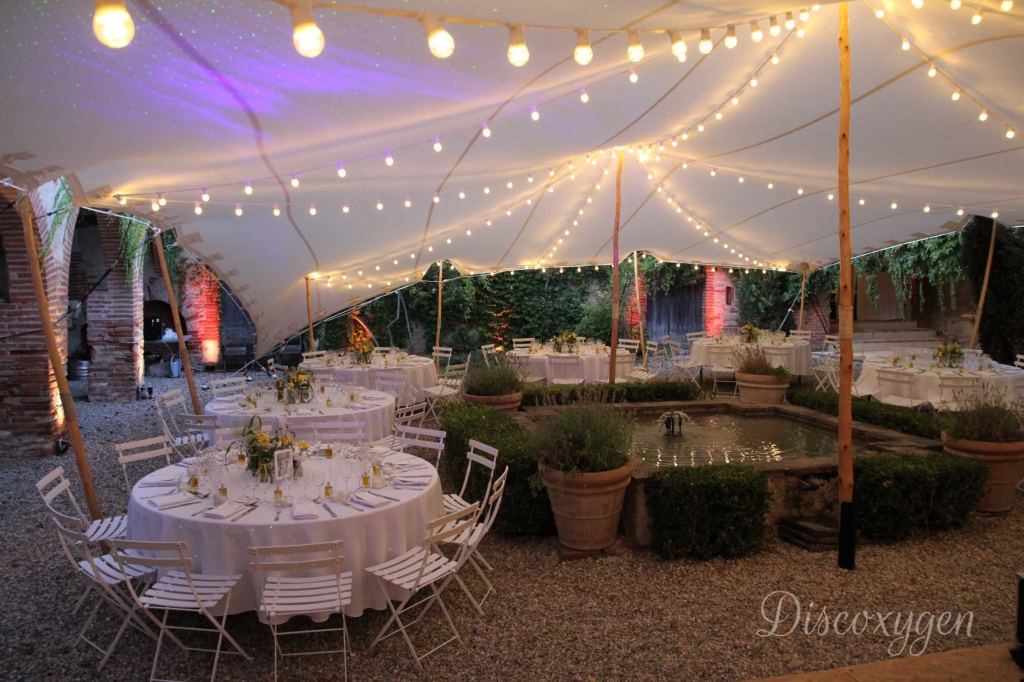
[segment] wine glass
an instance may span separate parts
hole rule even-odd
[[[314,488],[317,492],[317,496],[319,496],[321,490],[323,490],[326,476],[326,473],[321,469],[317,469],[312,472],[311,477]]]
[[[224,473],[223,468],[219,465],[213,465],[209,471],[209,478],[213,492],[217,492],[223,479]]]
[[[342,459],[338,465],[338,471],[343,483],[342,490],[347,497],[350,491],[350,480],[354,472],[354,464],[352,460],[348,459]]]

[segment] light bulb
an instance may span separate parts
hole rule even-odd
[[[236,216],[241,217],[243,214],[243,210],[241,204],[236,204],[235,213]]]
[[[347,174],[347,172],[345,168],[344,169],[344,164],[338,164],[338,169],[337,173],[340,178],[345,178]]]
[[[393,166],[394,164],[394,160],[389,150],[386,154],[385,159],[385,164],[388,166]]]
[[[762,41],[763,37],[763,33],[759,25],[758,21],[755,20],[750,22],[751,34],[751,38],[754,43],[758,43]]]
[[[957,212],[956,212],[958,216],[962,216],[964,213],[964,209],[962,208],[958,208]]]
[[[200,203],[196,201],[194,208],[195,214],[197,215],[201,215],[202,213],[202,208]]]
[[[892,210],[896,210],[898,207],[898,205],[896,201],[893,201],[890,206]]]
[[[465,197],[465,192],[461,188],[458,195],[460,199],[464,199]]]
[[[508,59],[511,64],[518,67],[525,65],[529,60],[529,51],[525,42],[525,29],[523,24],[516,24],[509,27],[510,34],[508,52]]]
[[[799,12],[799,17],[802,22],[805,22],[809,20],[809,11],[806,9],[801,9]]]
[[[440,199],[438,194],[436,192],[433,197],[433,203],[438,204]]]
[[[971,21],[973,25],[977,25],[981,22],[982,18],[982,11],[979,7],[976,12],[972,17]]]
[[[379,199],[376,203],[376,207],[378,211],[381,211],[383,208],[383,204]]]
[[[317,210],[314,202],[310,204],[309,212],[311,216],[315,216],[317,214]]]
[[[803,188],[801,186],[797,191],[798,195],[802,195],[804,192]]]
[[[777,22],[776,16],[771,16],[769,19],[769,33],[772,37],[776,37],[780,34],[781,30]]]
[[[902,37],[901,48],[902,50],[907,51],[910,49],[910,44],[908,39],[904,37],[903,39]]]
[[[911,4],[917,9],[921,9],[922,8],[924,3],[923,0],[911,0]]]
[[[686,61],[687,51],[687,47],[685,42],[677,30],[668,30],[668,36],[670,41],[672,54],[681,62]]]
[[[796,23],[793,16],[792,12],[786,12],[785,17],[784,25],[787,30],[791,30],[795,27]]]
[[[739,183],[743,183],[745,179],[743,176],[739,176],[738,181]]]
[[[435,152],[441,152],[443,147],[439,139],[440,138],[435,137],[434,140],[433,148]]]
[[[127,200],[125,196],[117,195],[116,198],[119,204],[123,206],[127,204]]]
[[[553,168],[549,168],[549,176],[553,177],[555,173],[554,169]]]
[[[342,212],[347,214],[350,210],[350,207],[348,203],[344,203],[342,207]]]
[[[750,83],[751,87],[757,87],[758,85],[758,80],[755,76],[754,78],[751,78]]]
[[[99,41],[105,46],[117,49],[125,47],[132,41],[135,33],[135,27],[132,19],[125,6],[125,2],[117,0],[96,0],[93,22],[94,33]]]
[[[1008,139],[1011,139],[1015,137],[1015,131],[1009,126],[1007,126],[1006,130],[1006,134],[1005,134]]]
[[[710,176],[714,177],[715,175],[716,177],[716,170],[714,169],[713,168],[710,172]]]
[[[803,24],[801,23],[797,28],[796,32],[797,38],[801,38],[805,36],[805,30]]]
[[[633,68],[629,68],[629,79],[631,83],[635,83],[638,81],[638,77],[636,73]]]
[[[539,121],[540,115],[535,106],[531,106],[530,111],[530,116],[533,121]]]
[[[581,103],[587,103],[589,100],[589,96],[584,88],[579,88],[580,98]]]
[[[957,10],[961,7],[962,3],[961,0],[950,0],[950,8],[953,10]]]
[[[279,204],[275,204],[273,210],[273,215],[276,217],[280,216],[280,212],[281,213]]]
[[[627,50],[627,56],[630,61],[635,63],[641,61],[644,56],[644,49],[641,42],[639,31],[632,30],[628,32],[629,42]]]
[[[927,213],[931,210],[929,205],[925,205],[923,208],[923,212]]]
[[[586,29],[576,29],[577,39],[577,43],[574,52],[574,58],[577,63],[582,66],[588,65],[593,60],[593,50],[589,38],[589,31]]]
[[[735,48],[738,43],[735,31],[735,25],[730,23],[727,27],[727,31],[726,36],[724,43],[727,49],[731,49]]]
[[[1014,3],[1010,0],[1003,0],[1000,5],[1001,11],[1005,12],[1009,12],[1013,7]]]
[[[697,127],[698,132],[703,132],[705,129],[704,123],[702,121]]]
[[[291,186],[297,188],[300,184],[299,180],[295,174],[293,174],[292,173],[290,182]]]
[[[951,96],[952,101],[958,101],[960,98],[962,93],[962,89],[961,88],[957,88]]]
[[[995,219],[999,217],[999,215],[998,211],[993,211],[991,214],[991,218]]]
[[[933,64],[929,66],[928,75],[930,77],[935,77],[937,73],[937,69],[936,68]]]
[[[429,51],[436,57],[442,59],[449,57],[453,54],[455,47],[454,39],[437,21],[432,15],[421,15],[420,20],[426,33]]]
[[[158,194],[158,202],[161,207],[165,206],[167,202],[166,201],[166,200],[162,194]]]
[[[876,18],[880,19],[884,18],[885,14],[884,9],[880,8],[875,11],[875,14]]]
[[[738,105],[739,101],[739,97],[734,95],[730,100],[733,106],[734,106]]]
[[[861,205],[865,205],[866,201],[864,198],[860,198],[858,203]]]
[[[251,184],[247,181],[244,188],[244,193],[247,195],[252,195],[253,191]]]
[[[506,184],[508,189],[512,189],[513,187],[513,182],[508,180]]]
[[[716,110],[715,115],[716,120],[722,120],[723,116],[724,115],[720,112],[722,111],[717,111]]]
[[[834,199],[834,194],[830,192],[827,196],[827,199],[830,201]]]
[[[483,191],[484,191],[485,194],[489,194],[490,192],[489,186],[485,186]]]
[[[777,65],[780,61],[779,57],[777,53],[773,53],[771,57],[771,62],[773,65]]]
[[[299,0],[290,4],[293,22],[293,43],[298,53],[304,57],[313,58],[319,55],[323,51],[325,43],[323,34],[315,22],[312,15],[311,4],[309,0]]]
[[[979,116],[979,120],[982,121],[986,121],[988,117],[988,114],[987,109],[983,108],[980,113]]]
[[[703,54],[707,55],[712,51],[713,45],[710,34],[710,29],[705,28],[701,30],[701,36],[699,44],[699,51]]]
[[[774,185],[773,182],[769,181],[767,185],[768,190],[769,189],[773,189]]]
[[[481,124],[482,131],[482,135],[485,137],[489,138],[491,136],[491,132],[488,126],[487,122],[485,122]]]
[[[411,207],[411,199],[408,197],[405,198],[404,204],[407,208],[410,207]]]

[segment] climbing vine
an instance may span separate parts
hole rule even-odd
[[[139,270],[144,261],[143,254],[148,242],[151,231],[149,223],[128,214],[119,214],[119,229],[121,237],[120,246],[120,257],[123,263],[128,283],[132,283],[139,274]]]
[[[41,246],[41,250],[39,255],[40,261],[44,259],[59,232],[63,231],[65,241],[67,240],[71,232],[67,227],[70,220],[76,209],[72,190],[69,182],[64,176],[57,181],[57,188],[54,198],[53,207],[50,212],[51,221],[49,230]]]

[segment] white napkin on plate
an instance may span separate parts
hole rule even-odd
[[[162,509],[198,499],[187,493],[179,492],[174,494],[150,499],[149,502],[158,509]]]
[[[235,515],[247,508],[246,506],[239,503],[229,501],[205,511],[203,515],[205,517],[217,519],[225,519]]]
[[[174,473],[163,473],[157,472],[146,477],[137,484],[140,487],[167,487],[176,485],[178,474]]]
[[[391,502],[388,500],[364,493],[354,492],[349,495],[349,501],[364,506],[374,508],[385,505]]]
[[[424,478],[397,477],[391,481],[391,485],[395,488],[400,489],[404,488],[417,489],[425,488],[428,484],[428,480]]]
[[[292,516],[293,520],[297,520],[316,519],[320,517],[319,511],[317,506],[311,503],[295,503],[292,507]]]

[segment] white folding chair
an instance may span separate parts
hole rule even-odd
[[[956,411],[963,409],[963,399],[967,398],[969,393],[977,392],[979,385],[978,377],[940,374],[939,379],[939,402],[933,405],[937,410]]]
[[[62,527],[80,532],[93,544],[124,536],[128,519],[121,515],[92,520],[85,515],[70,489],[70,482],[65,478],[63,467],[57,467],[36,483],[36,488],[52,518]],[[57,500],[63,493],[66,499],[58,509]]]
[[[171,442],[166,435],[114,445],[118,460],[122,468],[126,485],[130,495],[132,484],[128,477],[127,468],[128,464],[162,457],[164,461],[164,466],[171,466],[170,455],[174,450]]]
[[[378,355],[385,355],[389,353],[396,352],[398,349],[394,347],[389,347],[375,346],[371,354]]]
[[[182,433],[181,442],[175,441],[176,446],[190,446],[194,454],[198,454],[201,450],[210,445],[219,426],[218,417],[214,415],[195,415],[184,413],[177,415],[177,420]]]
[[[657,373],[661,367],[661,363],[662,355],[659,351],[659,347],[658,343],[652,340],[647,340],[645,344],[646,350],[646,354],[643,367],[646,372],[652,375]]]
[[[436,411],[448,402],[456,399],[461,395],[463,382],[468,366],[468,362],[458,365],[452,365],[448,367],[448,371],[441,376],[437,385],[422,389],[428,406],[427,411],[435,421],[439,423],[441,419]]]
[[[490,366],[492,361],[497,361],[497,357],[495,349],[495,344],[488,344],[480,346],[483,357],[486,366]]]
[[[265,363],[266,371],[269,378],[274,379],[276,378],[276,369],[275,360],[272,358],[268,358]]]
[[[319,428],[328,428],[338,424],[338,417],[331,415],[291,415],[286,418],[285,424],[285,428],[294,433],[296,439],[307,440],[316,440]]]
[[[823,344],[821,350],[812,352],[812,355],[821,354],[838,354],[840,341],[838,335],[824,335]]]
[[[153,640],[157,637],[137,611],[137,607],[126,590],[124,583],[126,579],[140,582],[140,591],[155,580],[154,569],[140,567],[130,564],[125,565],[123,573],[111,554],[94,555],[89,546],[91,541],[86,535],[64,527],[53,517],[60,544],[73,569],[85,582],[86,590],[74,610],[76,612],[91,594],[96,594],[97,600],[77,638],[85,642],[104,655],[96,670],[102,670],[130,623]],[[104,603],[112,608],[116,614],[123,617],[121,624],[109,645],[105,648],[85,635]]]
[[[571,355],[549,355],[548,360],[552,375],[551,383],[555,385],[576,385],[584,383],[584,373],[582,360],[579,356]]]
[[[405,403],[405,395],[407,388],[407,380],[405,375],[400,372],[378,372],[375,378],[374,385],[375,390],[387,393],[394,396],[396,401],[396,407]]]
[[[247,379],[243,376],[232,377],[221,379],[211,380],[210,384],[214,400],[219,398],[240,395],[246,391]]]
[[[364,432],[365,422],[361,421],[338,421],[336,420],[331,423],[325,423],[321,424],[316,427],[316,437],[324,442],[348,441],[361,442],[365,440],[365,434]]]
[[[786,366],[790,352],[788,348],[784,345],[768,345],[762,347],[765,355],[773,367]]]
[[[147,615],[159,631],[154,659],[150,674],[150,682],[157,682],[157,669],[163,642],[165,636],[184,651],[201,651],[215,653],[210,681],[214,682],[224,639],[236,650],[223,653],[241,655],[247,660],[253,660],[225,629],[231,594],[242,575],[193,575],[191,553],[186,542],[153,542],[116,539],[112,541],[114,557],[121,569],[129,592],[136,605]],[[216,649],[188,647],[174,634],[174,630],[218,634]],[[142,593],[128,579],[130,567],[155,569],[164,573],[158,580]],[[166,624],[171,611],[202,614],[215,627],[209,628]],[[220,608],[224,611],[219,622],[210,612]],[[157,617],[153,611],[163,611],[162,619]]]
[[[322,359],[327,355],[327,351],[313,351],[311,352],[303,352],[301,355],[303,362],[310,361],[318,361]]]
[[[342,653],[344,677],[347,681],[347,660],[350,650],[344,607],[352,602],[352,571],[342,572],[344,558],[341,553],[343,541],[266,547],[250,547],[252,574],[259,600],[258,615],[269,625],[274,641],[274,680],[277,680],[279,658]],[[330,633],[341,632],[341,649],[284,652],[279,639],[285,636]],[[278,626],[292,617],[304,616],[327,619],[334,614],[341,614],[342,620],[341,627],[324,627],[280,632]]]
[[[489,495],[497,463],[498,451],[497,449],[474,440],[469,440],[469,450],[466,455],[467,463],[463,482],[459,493],[442,495],[445,511],[450,512],[466,508],[471,503],[464,499],[474,463],[478,464],[489,470],[487,486],[481,500],[485,502]]]
[[[506,359],[510,367],[516,370],[524,384],[536,384],[545,382],[546,377],[538,376],[532,374],[530,360],[528,356],[517,354],[506,354]]]
[[[513,349],[517,350],[529,348],[536,342],[536,339],[532,337],[525,337],[521,338],[513,338]]]
[[[878,369],[877,373],[880,390],[877,399],[885,403],[902,407],[915,408],[929,402],[911,398],[912,374],[896,370]]]
[[[705,338],[706,336],[705,331],[696,332],[686,333],[685,335],[687,350],[692,351],[693,344],[696,340]]]
[[[1014,363],[1014,366],[1021,369],[1024,369],[1024,354],[1018,354]]]
[[[390,433],[383,438],[368,444],[372,447],[381,447],[392,448],[395,442],[397,431],[400,426],[407,426],[420,427],[428,411],[428,403],[424,401],[417,403],[397,408]]]
[[[450,363],[453,349],[449,347],[434,346],[432,350],[432,356],[439,375],[446,373]]]
[[[475,598],[457,572],[455,579],[478,612],[483,615],[482,605],[488,596],[496,590],[482,569],[480,563],[489,571],[494,570],[479,552],[480,543],[486,536],[494,522],[502,501],[505,484],[510,468],[506,466],[504,472],[494,481],[493,488],[490,495],[487,499],[482,521],[475,524],[461,535],[453,537],[443,543],[467,548],[469,554],[468,561],[474,568],[484,583],[487,589],[479,599]]]
[[[617,353],[615,360],[616,371],[615,378],[615,383],[622,383],[634,381],[645,381],[653,376],[635,365],[633,355],[626,353]],[[604,376],[600,376],[595,382],[600,383],[607,384],[609,379]]]
[[[833,390],[838,391],[839,378],[838,380],[839,359],[838,355],[834,353],[822,353],[813,355],[812,362],[812,373],[817,383],[815,389],[825,391]]]
[[[185,404],[186,400],[184,392],[180,387],[159,394],[154,400],[154,407],[165,431],[173,441],[179,436],[183,435],[180,430],[176,416],[186,412]]]
[[[455,559],[448,559],[437,549],[437,545],[462,534],[474,526],[479,516],[479,504],[475,503],[466,508],[441,517],[428,523],[427,534],[423,544],[389,561],[367,568],[367,572],[376,577],[392,615],[370,645],[371,649],[384,639],[398,633],[404,638],[418,668],[422,668],[422,659],[453,641],[463,642],[442,600],[444,590],[469,556],[468,545],[461,547]],[[454,635],[420,656],[406,630],[421,621],[435,603],[439,606]],[[406,595],[396,608],[388,594],[388,588],[404,591]],[[418,607],[423,609],[415,619],[407,624],[402,621],[401,614]],[[418,601],[410,603],[414,596],[425,587],[431,591]]]
[[[419,428],[408,426],[396,426],[392,449],[403,454],[411,454],[429,460],[418,450],[426,450],[428,455],[434,459],[433,463],[438,472],[444,448],[444,440],[447,433],[443,431]]]
[[[733,346],[726,344],[711,344],[708,348],[708,356],[710,364],[710,372],[712,376],[713,390],[717,395],[719,383],[724,384],[732,383],[734,387],[733,396],[737,395],[738,387],[735,380],[735,374],[733,356]],[[732,375],[732,379],[719,379],[720,375]]]
[[[633,354],[634,360],[639,350],[640,345],[639,340],[633,339],[619,339],[617,346],[618,349],[626,350]]]
[[[793,330],[789,332],[789,337],[794,340],[807,341],[811,341],[813,336],[813,332],[809,330]]]

